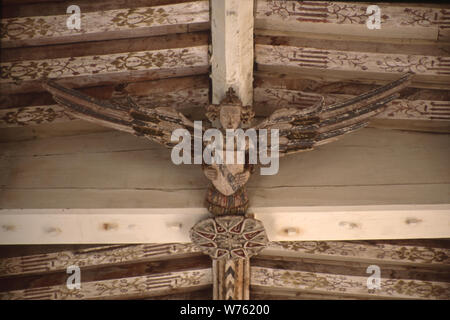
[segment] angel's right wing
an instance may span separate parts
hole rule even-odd
[[[178,142],[171,141],[172,132],[176,129],[186,129],[191,135],[192,143],[194,138],[194,124],[181,113],[170,107],[144,108],[137,105],[130,99],[128,105],[122,105],[109,101],[97,99],[75,90],[66,87],[51,81],[48,81],[42,86],[52,94],[55,101],[64,107],[69,114],[77,118],[115,129],[133,134],[139,136],[143,136],[151,140],[159,143],[169,148],[174,147]]]
[[[335,140],[344,135],[350,133],[367,126],[371,118],[383,111],[386,104],[398,97],[398,92],[409,85],[413,74],[407,73],[397,80],[368,92],[350,99],[327,106],[323,106],[323,96],[319,99],[318,103],[310,107],[302,109],[292,108],[283,108],[276,111],[269,117],[256,126],[255,129],[279,129],[279,155],[281,156],[297,152],[311,150],[315,147]]]

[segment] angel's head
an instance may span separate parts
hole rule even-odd
[[[242,107],[241,106],[231,105],[223,105],[225,106],[221,106],[219,113],[219,121],[221,125],[224,129],[236,129],[240,126],[241,120]]]
[[[253,110],[251,106],[243,106],[239,99],[235,94],[233,89],[231,87],[227,93],[225,98],[221,101],[220,105],[211,105],[207,107],[207,111],[206,115],[211,122],[215,121],[218,118],[221,126],[225,129],[235,129],[239,128],[241,123],[246,124],[250,123],[250,122],[254,116]]]

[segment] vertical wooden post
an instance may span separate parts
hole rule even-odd
[[[250,266],[249,259],[224,259],[220,260],[213,260],[213,300],[249,300],[250,270]]]
[[[212,44],[212,55],[211,59],[212,71],[212,104],[219,104],[224,97],[228,89],[232,87],[244,106],[253,104],[253,75],[254,53],[253,28],[254,28],[254,16],[253,12],[254,4],[254,0],[211,0],[211,22]]]
[[[229,88],[233,88],[244,106],[253,105],[253,81],[254,47],[253,35],[254,21],[254,0],[211,0],[211,17],[212,51],[211,61],[212,69],[212,104],[219,104],[225,96]],[[249,259],[213,259],[213,300],[223,299],[249,300],[250,265]]]
[[[250,275],[250,258],[258,253],[267,246],[268,240],[263,224],[259,221],[250,216],[246,217],[239,215],[225,215],[206,219],[199,222],[191,229],[190,235],[191,239],[201,251],[210,256],[213,260],[212,264],[213,274],[213,300],[249,300]]]

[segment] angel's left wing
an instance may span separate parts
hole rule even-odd
[[[324,107],[322,96],[315,105],[304,109],[288,108],[284,108],[276,111],[269,117],[256,126],[255,129],[279,129],[279,152],[280,156],[298,152],[311,150],[316,146],[331,142],[346,134],[350,133],[367,126],[371,118],[385,110],[386,103],[390,102],[398,97],[398,92],[409,85],[413,74],[407,73],[397,80],[356,97]]]
[[[111,101],[96,99],[76,90],[71,89],[56,83],[52,81],[48,81],[42,86],[52,94],[55,101],[64,107],[69,114],[77,118],[118,130],[130,133],[139,136],[143,136],[151,140],[159,143],[169,148],[173,147],[179,142],[175,141],[171,141],[172,132],[176,129],[185,129],[189,132],[193,143],[194,135],[194,124],[181,113],[172,108],[168,107],[145,108],[137,105],[129,98],[127,105],[118,104]]]

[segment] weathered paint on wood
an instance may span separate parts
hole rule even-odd
[[[0,17],[4,18],[30,17],[35,16],[38,11],[41,16],[59,15],[66,12],[69,1],[63,0],[55,1],[50,7],[47,0],[5,0],[3,3],[3,9]],[[111,0],[104,0],[95,2],[88,0],[80,0],[76,2],[82,9],[83,12],[92,12],[119,9],[127,9],[143,7],[147,7],[160,6],[186,2],[192,2],[192,0],[123,0],[119,1]]]
[[[84,76],[102,74],[108,74],[122,72],[140,72],[162,69],[173,69],[208,65],[208,59],[207,46],[196,47],[146,51],[99,55],[37,60],[32,60],[12,62],[4,62],[0,64],[2,71],[2,75],[0,81],[4,90],[8,91],[8,84],[17,84],[23,81],[27,81],[38,80],[48,78],[64,78],[78,76]]]
[[[323,293],[327,294],[334,293],[344,296],[348,294],[364,297],[369,297],[374,296],[395,299],[448,299],[450,296],[450,286],[447,282],[425,281],[405,279],[385,278],[381,271],[381,285],[379,289],[369,289],[367,285],[367,281],[370,274],[366,276],[347,275],[300,271],[258,267],[251,267],[251,286],[270,288],[276,289],[291,290],[314,293]]]
[[[249,300],[250,270],[250,263],[249,259],[226,259],[218,260],[214,259],[212,263],[213,287],[213,300]]]
[[[426,40],[414,41],[408,38],[398,39],[388,39],[390,38],[374,39],[366,36],[356,37],[341,36],[341,37],[331,34],[313,34],[305,32],[287,32],[272,30],[263,30],[259,29],[255,31],[255,44],[275,45],[301,47],[309,47],[326,50],[329,49],[336,50],[379,53],[384,52],[391,54],[406,54],[436,56],[448,56],[450,45],[448,42],[441,42]]]
[[[66,24],[71,15],[63,11],[58,15],[8,18],[1,20],[1,39],[2,47],[12,47],[86,41],[124,38],[183,32],[188,32],[188,24],[205,24],[204,29],[208,29],[209,15],[209,1],[194,1],[190,2],[150,7],[129,8],[89,12],[81,12],[81,22],[80,29],[69,29]]]
[[[271,242],[262,252],[258,257],[261,259],[269,259],[277,257],[309,258],[313,259],[329,259],[335,261],[359,261],[367,263],[381,264],[416,265],[441,266],[450,265],[450,249],[443,247],[436,247],[432,244],[428,244],[425,239],[421,245],[416,243],[406,243],[391,241],[382,242],[380,241],[363,241],[355,242],[333,241],[306,241],[302,242],[294,241],[287,241]]]
[[[168,259],[186,258],[201,255],[192,243],[168,243],[166,244],[149,244],[127,245],[119,245],[101,246],[73,251],[62,251],[49,253],[15,257],[0,259],[0,276],[10,276],[22,274],[34,274],[45,273],[64,270],[69,266],[74,265],[81,267],[99,267],[113,264],[161,260]]]
[[[324,95],[333,94],[356,95],[374,89],[380,85],[386,84],[389,80],[388,79],[364,78],[360,72],[361,77],[350,79],[332,77],[334,72],[330,72],[330,76],[322,79],[310,77],[306,77],[301,74],[294,75],[290,74],[274,73],[259,71],[255,73],[255,88],[267,88],[291,90]],[[413,79],[411,86],[401,91],[399,99],[414,100],[450,101],[450,91],[444,89],[422,88],[417,86]]]
[[[381,29],[367,29],[366,23],[370,15],[366,13],[369,3],[319,1],[301,1],[257,0],[256,5],[256,12],[255,27],[259,29],[267,29],[289,31],[297,31],[313,33],[327,33],[351,36],[363,36],[377,38],[403,38],[437,40],[448,41],[448,22],[449,8],[431,4],[424,6],[408,5],[407,7],[395,4],[377,4],[381,11]]]
[[[365,52],[343,51],[328,49],[327,50],[309,47],[275,46],[259,44],[255,46],[255,60],[257,64],[262,65],[281,66],[295,68],[302,68],[332,70],[383,73],[394,73],[413,72],[419,75],[434,75],[440,77],[444,77],[450,75],[450,57],[433,56],[380,53]]]
[[[190,271],[172,272],[134,277],[88,282],[82,282],[80,289],[69,289],[66,285],[62,285],[4,292],[0,292],[0,300],[62,300],[109,299],[124,299],[148,297],[179,292],[187,289],[194,290],[198,290],[210,286],[212,282],[211,269],[201,269]]]

